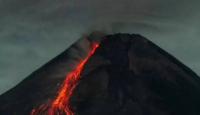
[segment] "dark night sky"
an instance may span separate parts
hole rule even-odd
[[[0,80],[0,94],[13,87],[32,72],[44,64],[67,48],[78,39],[84,33],[93,30],[101,30],[103,28],[114,33],[120,32],[131,33],[138,33],[146,37],[170,53],[192,69],[200,76],[200,21],[200,0],[13,0],[0,0]]]

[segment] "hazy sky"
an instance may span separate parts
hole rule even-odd
[[[200,76],[200,12],[200,0],[0,0],[0,77],[0,94],[6,91],[14,86],[34,71],[67,48],[74,42],[84,33],[90,30],[95,29],[96,25],[105,25],[111,29],[114,33],[120,32],[131,33],[139,33],[155,43],[162,48],[170,53],[192,69]]]

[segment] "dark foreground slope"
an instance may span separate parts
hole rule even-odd
[[[111,35],[106,36],[94,53],[87,61],[81,73],[81,78],[79,83],[74,90],[71,96],[69,103],[76,115],[200,115],[199,106],[200,108],[200,78],[191,70],[169,54],[145,38],[139,35],[119,34]],[[0,115],[29,115],[33,108],[42,104],[49,103],[45,100],[53,100],[57,94],[58,88],[56,85],[61,82],[64,78],[50,77],[46,74],[53,76],[59,73],[59,71],[51,71],[54,69],[67,58],[64,53],[63,53],[38,70],[12,89],[0,96]],[[45,69],[49,66],[49,70]]]
[[[176,59],[145,38],[139,35],[134,35],[119,34],[112,36],[106,36],[106,38],[100,45],[96,51],[87,62],[82,71],[82,78],[79,85],[76,88],[71,98],[71,105],[76,108],[76,115],[200,115],[199,106],[200,108],[200,95],[199,90],[200,80],[198,76],[188,68]]]

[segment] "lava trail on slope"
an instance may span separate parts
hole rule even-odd
[[[71,72],[66,75],[66,78],[61,86],[60,90],[58,91],[58,95],[51,105],[44,105],[45,104],[41,105],[38,109],[33,109],[31,113],[31,115],[62,115],[64,112],[67,115],[73,115],[73,112],[69,106],[68,102],[71,94],[72,94],[73,89],[75,88],[78,83],[78,81],[80,77],[80,73],[85,63],[88,59],[94,52],[95,50],[98,46],[98,44],[94,44],[91,49],[91,50],[85,58],[86,59],[81,60],[81,62],[79,62]],[[49,108],[47,112],[46,109],[46,108]]]

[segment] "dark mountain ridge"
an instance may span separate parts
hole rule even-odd
[[[113,35],[109,35],[105,36],[99,46],[86,62],[81,72],[81,77],[78,84],[75,88],[69,100],[70,109],[74,112],[74,115],[151,115],[199,115],[200,113],[199,106],[200,108],[200,80],[199,76],[186,66],[168,53],[163,50],[153,43],[142,36],[137,34],[117,34]],[[60,73],[56,69],[61,66],[57,63],[65,63],[67,58],[66,51],[61,54],[32,74],[15,87],[0,96],[0,115],[13,115],[14,113],[17,115],[29,115],[33,108],[42,104],[49,103],[45,100],[53,100],[57,93],[59,87],[55,87],[58,83],[62,82],[64,78],[50,78],[49,75],[53,76]],[[59,115],[65,115],[64,113]]]

